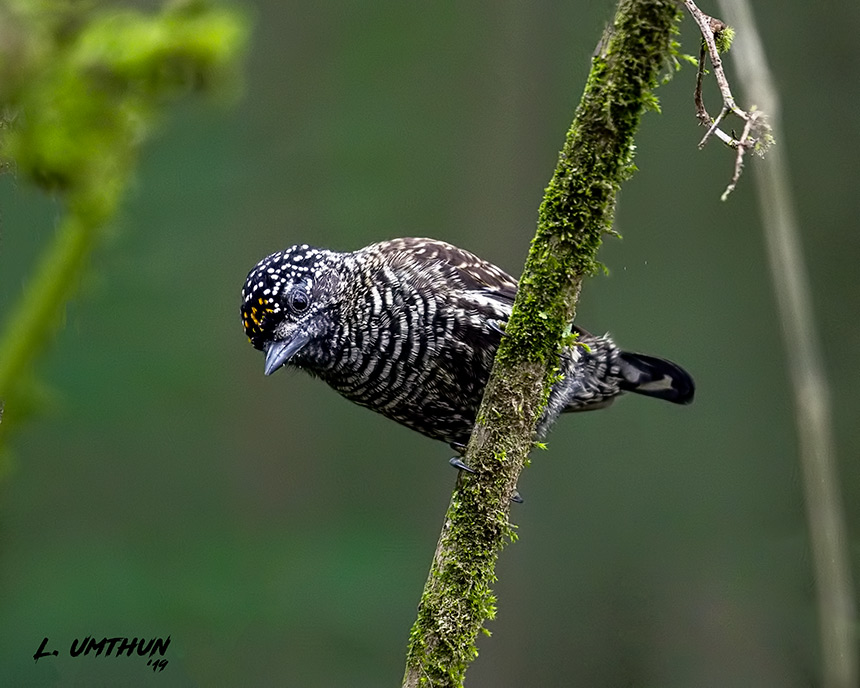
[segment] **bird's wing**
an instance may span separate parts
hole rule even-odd
[[[461,290],[483,292],[509,304],[513,303],[517,288],[517,280],[503,270],[468,251],[438,240],[423,238],[402,238],[384,242],[387,248],[397,250],[407,259],[425,262],[442,271],[446,277],[455,281]]]
[[[487,315],[493,319],[495,326],[503,329],[507,321],[518,287],[517,280],[500,268],[470,252],[443,241],[426,238],[401,238],[379,243],[380,248],[397,250],[404,258],[433,264],[449,278],[457,282],[462,294],[479,310],[488,311]],[[572,330],[586,341],[593,336],[590,332],[573,324]]]

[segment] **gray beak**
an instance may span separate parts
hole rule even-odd
[[[303,333],[298,333],[289,340],[276,341],[269,344],[266,350],[265,370],[264,371],[265,375],[270,375],[285,364],[310,340],[309,336]]]

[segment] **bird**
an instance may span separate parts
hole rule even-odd
[[[377,412],[425,436],[445,442],[462,454],[471,434],[484,389],[517,292],[518,281],[497,266],[447,242],[425,238],[397,238],[376,243],[348,253],[298,244],[267,256],[250,270],[241,291],[241,320],[250,343],[265,354],[265,376],[287,365],[320,378],[348,400]],[[561,349],[557,375],[534,435],[542,440],[561,413],[605,408],[625,391],[685,405],[693,401],[695,385],[688,371],[666,359],[620,350],[609,335],[596,336],[572,324],[577,340]]]

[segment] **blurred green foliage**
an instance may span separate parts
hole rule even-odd
[[[0,429],[0,440],[21,412],[32,408],[36,384],[31,375],[31,365],[61,322],[64,305],[74,291],[91,252],[125,192],[142,144],[150,138],[166,105],[188,90],[210,91],[236,85],[237,65],[248,34],[245,15],[201,0],[169,4],[152,16],[131,9],[99,8],[92,3],[22,2],[11,0],[0,6],[3,39],[0,54],[0,106],[3,114],[0,162],[16,174],[63,198],[66,211],[52,243],[46,246],[20,299],[6,319],[0,338],[0,398],[5,401],[6,418]]]

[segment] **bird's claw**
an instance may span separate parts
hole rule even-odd
[[[489,328],[505,337],[505,328],[506,322],[493,319],[489,319],[487,322]]]
[[[462,457],[453,457],[449,460],[449,464],[458,469],[473,474],[477,472],[462,461]]]

